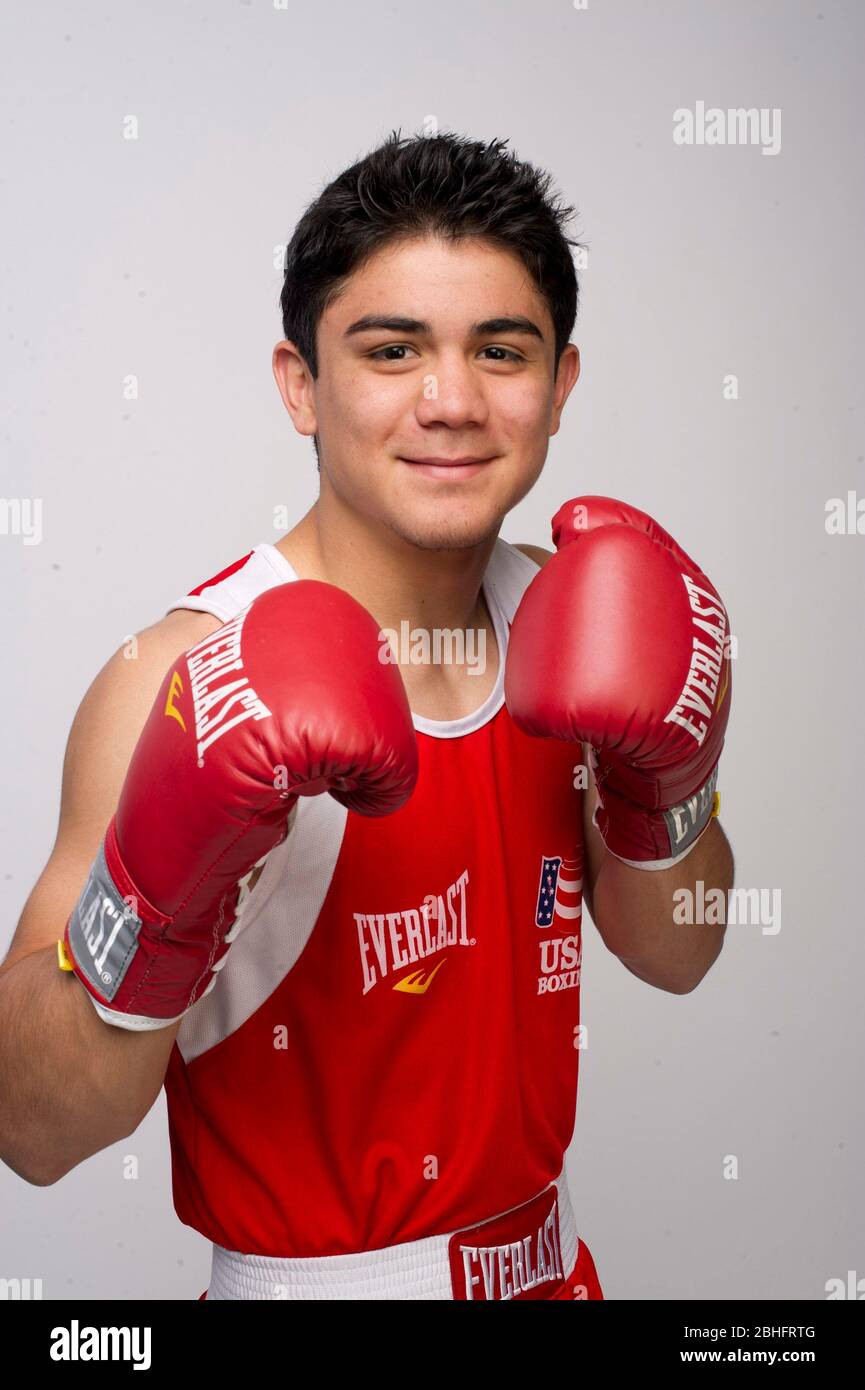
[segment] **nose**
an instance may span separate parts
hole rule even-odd
[[[469,424],[484,425],[489,417],[489,406],[484,393],[482,382],[461,353],[440,356],[433,371],[425,374],[416,408],[417,419],[426,426],[441,424],[453,429]]]

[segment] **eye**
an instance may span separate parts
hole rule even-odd
[[[504,357],[517,362],[521,362],[525,360],[522,355],[512,350],[506,349],[497,345],[491,345],[481,350],[484,352],[494,352],[504,354]],[[501,357],[493,360],[503,360]]]
[[[390,353],[412,351],[413,349],[408,344],[393,344],[376,350],[369,354],[372,360],[391,361],[402,361],[406,358],[396,357],[384,357],[383,354]]]

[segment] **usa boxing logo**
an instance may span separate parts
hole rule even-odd
[[[544,930],[558,926],[569,934],[562,936],[548,936],[538,942],[540,957],[540,973],[538,979],[538,994],[557,993],[564,989],[577,988],[580,982],[581,952],[580,926],[582,909],[581,895],[582,885],[582,862],[578,857],[544,856],[542,860],[534,920],[537,927]]]
[[[534,923],[540,928],[549,927],[557,923],[564,927],[572,927],[573,922],[581,917],[581,861],[577,858],[564,858],[560,855],[542,858],[541,870]]]

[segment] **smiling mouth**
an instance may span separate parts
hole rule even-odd
[[[475,475],[492,462],[493,458],[466,457],[457,459],[415,459],[403,456],[400,460],[417,471],[421,471],[426,477],[456,480],[460,478],[467,478]]]

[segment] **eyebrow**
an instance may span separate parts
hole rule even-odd
[[[348,326],[345,332],[346,337],[372,330],[382,330],[407,335],[432,335],[432,327],[428,322],[405,316],[385,314],[369,314],[361,317]],[[469,328],[469,336],[474,337],[494,336],[506,333],[530,335],[544,342],[544,336],[538,325],[525,316],[499,316],[473,323]]]

